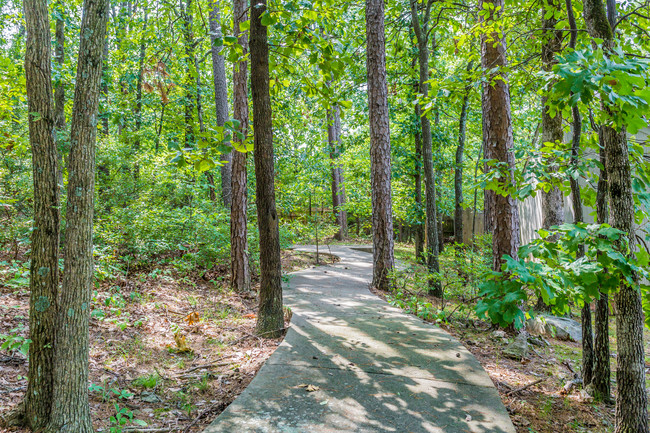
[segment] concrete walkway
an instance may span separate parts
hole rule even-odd
[[[368,287],[372,274],[372,256],[362,248],[335,246],[330,251],[342,259],[334,265],[312,268],[294,273],[284,291],[284,303],[293,309],[292,323],[284,341],[267,361],[247,388],[204,432],[211,433],[267,432],[302,433],[357,432],[362,433],[406,432],[447,433],[515,433],[514,428],[493,384],[476,359],[456,340],[445,332],[393,307],[369,292]],[[312,385],[319,388],[311,393],[298,385]],[[295,247],[307,251],[314,251],[314,247]]]

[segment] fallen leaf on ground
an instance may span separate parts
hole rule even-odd
[[[181,333],[177,333],[175,334],[174,335],[174,339],[177,345],[177,351],[180,353],[190,352],[191,350],[187,344],[186,337],[186,336],[179,334]]]
[[[185,317],[185,321],[191,326],[192,325],[199,322],[199,319],[200,317],[198,312],[192,312]]]
[[[317,386],[311,384],[307,384],[301,383],[303,384],[299,384],[298,387],[305,388],[306,391],[309,392],[313,392],[321,389]]]

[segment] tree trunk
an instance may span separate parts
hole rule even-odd
[[[616,316],[618,364],[617,369],[617,379],[618,387],[616,417],[616,432],[648,432],[647,399],[645,388],[645,370],[643,346],[643,314],[640,293],[623,282],[615,296],[618,312]],[[619,132],[608,126],[602,125],[601,132],[607,166],[608,190],[610,205],[610,225],[627,233],[630,246],[632,250],[634,242],[633,229],[634,206],[631,187],[631,170],[628,153],[626,132],[624,128]],[[584,14],[590,36],[604,39],[604,47],[609,50],[613,45],[613,34],[605,12],[604,6],[600,0],[587,0],[584,5]]]
[[[34,198],[34,228],[31,235],[30,278],[30,334],[28,382],[24,403],[24,420],[20,416],[14,421],[22,421],[34,431],[42,429],[50,418],[54,376],[54,355],[55,335],[58,329],[57,321],[59,234],[59,219],[58,152],[52,132],[55,128],[54,106],[52,98],[50,35],[49,14],[47,2],[40,0],[25,0],[23,4],[27,35],[25,59],[26,88],[28,103],[29,134],[32,153]],[[13,415],[22,415],[21,408]]]
[[[583,352],[582,357],[582,371],[583,385],[587,385],[593,383],[594,375],[594,348],[591,309],[591,304],[585,302],[581,311],[582,333],[583,336],[582,345]],[[576,168],[580,160],[580,149],[582,126],[582,120],[579,108],[576,104],[572,109],[572,144],[570,164]],[[572,204],[574,215],[574,223],[583,222],[583,212],[580,187],[578,180],[571,176],[570,181]],[[577,26],[572,5],[572,0],[565,0],[566,10],[571,31],[569,44],[569,48],[574,49],[577,39]],[[584,255],[584,245],[577,252],[576,259],[581,259]],[[596,312],[596,319],[598,319],[598,312]]]
[[[55,104],[55,119],[56,137],[58,152],[58,163],[59,167],[58,182],[60,188],[63,188],[63,156],[66,139],[65,90],[62,73],[65,57],[64,47],[65,41],[65,25],[62,18],[57,18],[55,29],[55,60],[59,71],[58,78],[55,82],[54,90],[55,94],[54,98]],[[60,9],[60,13],[64,14],[64,5],[59,3]]]
[[[640,292],[623,282],[614,296],[617,308],[616,320],[617,334],[617,370],[616,375],[618,387],[616,411],[616,432],[648,432],[647,397],[645,386],[645,366],[643,336],[644,316]],[[618,131],[603,125],[609,187],[610,213],[610,225],[627,233],[630,247],[633,251],[634,243],[633,224],[634,206],[631,183],[631,170],[628,152],[626,130]]]
[[[394,249],[391,194],[391,154],[388,102],[386,74],[384,12],[384,0],[366,0],[366,10],[367,78],[369,105],[371,183],[372,205],[373,253],[373,277],[372,286],[380,290],[386,290],[390,287],[389,274],[394,269]]]
[[[205,174],[206,178],[208,182],[208,198],[213,202],[215,202],[217,198],[216,193],[216,188],[214,176],[210,171],[206,171]]]
[[[418,115],[420,116],[424,165],[426,209],[426,254],[428,271],[432,274],[439,272],[439,237],[437,219],[436,190],[435,179],[433,171],[431,126],[428,117],[422,114],[421,110],[418,106]],[[418,44],[419,78],[419,92],[425,99],[428,95],[429,65],[428,67],[429,55],[427,44],[427,33],[431,2],[427,3],[422,28],[417,9],[417,1],[411,0],[411,13],[412,23]],[[432,296],[443,297],[442,287],[437,278],[429,278],[429,291]]]
[[[193,73],[196,73],[195,66],[195,52],[194,45],[193,22],[192,0],[186,0],[185,7],[181,0],[180,5],[183,24],[183,34],[185,49],[185,58],[184,60],[186,69],[184,106],[185,128],[185,148],[193,147],[195,143],[194,129],[195,90],[195,83],[193,79]]]
[[[482,66],[485,71],[493,71],[483,86],[482,108],[483,114],[483,138],[485,158],[505,165],[505,169],[501,168],[500,182],[505,186],[514,182],[514,142],[513,138],[509,87],[506,76],[502,71],[506,64],[506,47],[505,38],[497,31],[481,35],[482,59]],[[516,258],[520,242],[519,215],[516,200],[510,195],[505,196],[492,192],[490,196],[489,221],[493,231],[493,269],[498,272],[501,268],[502,258],[505,254]],[[503,0],[481,0],[480,9],[490,6],[490,13],[483,18],[483,26],[500,26],[499,22],[505,5]]]
[[[557,62],[555,56],[562,51],[562,31],[556,31],[557,22],[556,13],[563,9],[560,0],[543,0],[542,5],[542,40],[541,55],[543,71],[550,72]],[[553,226],[560,226],[564,221],[564,197],[558,186],[552,186],[548,192],[542,190],[542,228],[547,230]],[[548,142],[557,143],[563,141],[562,117],[559,112],[552,118],[547,106],[548,97],[546,93],[542,93],[541,100],[541,109],[542,147]],[[554,157],[546,158],[545,164],[549,167],[549,173],[554,173],[558,171],[558,167]],[[537,300],[536,310],[550,312],[550,306],[546,305],[540,295]],[[551,16],[547,17],[547,12],[553,12]]]
[[[209,18],[211,45],[211,49],[215,95],[215,100],[217,123],[218,127],[223,127],[228,117],[227,87],[224,55],[221,53],[222,45],[217,45],[217,40],[223,37],[221,29],[221,20],[218,0],[212,0],[212,6],[209,13]],[[221,173],[222,201],[225,207],[231,208],[232,182],[232,152],[220,155],[221,161],[227,161],[220,168]],[[238,24],[235,24],[235,32],[239,32]]]
[[[247,190],[247,153],[235,149],[232,154],[231,209],[230,233],[231,243],[231,286],[238,291],[249,290],[251,282],[249,263],[247,233],[247,205],[248,201]],[[233,113],[235,120],[240,122],[240,131],[245,137],[248,133],[249,112],[248,107],[247,76],[247,62],[243,60],[233,65]],[[248,39],[246,33],[240,32],[240,23],[248,20],[247,13],[247,0],[234,0],[233,6],[234,28],[234,33],[243,50],[243,56],[248,53]],[[235,147],[241,147],[243,140],[235,137]]]
[[[106,32],[109,0],[85,0],[83,10],[80,44],[71,128],[71,148],[69,160],[69,177],[67,193],[64,272],[62,288],[59,300],[57,331],[54,366],[56,373],[51,417],[46,432],[93,433],[88,400],[89,321],[92,283],[94,274],[92,231],[93,227],[95,156],[99,91],[102,73],[102,58]]]
[[[137,194],[140,175],[139,155],[141,148],[141,139],[143,100],[143,94],[142,90],[143,84],[144,65],[146,50],[146,41],[145,37],[148,17],[147,14],[147,8],[145,5],[144,12],[144,21],[140,43],[139,51],[138,68],[139,66],[136,91],[135,124],[135,139],[133,147],[134,172],[133,172],[136,195]]]
[[[562,51],[562,44],[563,32],[556,30],[557,23],[556,12],[563,10],[560,0],[544,0],[542,4],[542,69],[549,73],[557,62],[555,56]],[[547,192],[542,191],[542,228],[547,229],[553,226],[561,225],[564,221],[564,202],[563,195],[558,187],[554,186]],[[548,96],[543,92],[541,99],[542,111],[541,120],[542,134],[542,147],[546,142],[557,143],[563,141],[562,117],[559,113],[552,117],[547,107]],[[550,173],[556,172],[559,168],[553,157],[547,163]],[[546,12],[553,12],[552,16],[547,18]]]
[[[611,376],[610,359],[609,336],[609,295],[601,290],[600,296],[596,303],[595,320],[595,340],[594,369],[592,381],[595,397],[598,400],[609,402],[612,400],[611,393]],[[602,145],[603,136],[601,131],[599,131],[599,139],[601,146],[599,150],[600,156],[600,161],[604,168],[600,173],[597,189],[596,207],[597,217],[597,223],[602,224],[607,222],[609,218],[608,211],[608,197],[607,162]]]
[[[421,217],[422,205],[422,140],[420,130],[414,134],[415,146],[414,176],[415,194],[415,199],[417,220],[414,229],[415,254],[416,260],[420,262],[424,260],[423,252],[424,248],[424,228]],[[419,105],[416,103],[415,108],[416,118],[420,121],[421,116],[419,115],[420,109]]]
[[[331,172],[332,178],[331,182],[333,211],[338,230],[334,237],[339,241],[348,238],[348,233],[347,212],[343,207],[346,202],[344,183],[341,167],[337,160],[340,154],[341,131],[340,110],[340,106],[336,105],[327,111],[328,135],[328,141],[331,164]]]
[[[100,117],[102,125],[102,130],[101,132],[104,137],[108,137],[110,132],[109,129],[109,119],[110,115],[109,102],[109,83],[111,76],[108,57],[109,55],[109,43],[110,37],[107,31],[107,35],[104,42],[103,53],[103,63],[101,89],[102,100],[100,106]],[[98,196],[102,198],[105,191],[104,185],[107,185],[110,177],[110,168],[105,164],[100,163],[97,167],[98,179],[99,183]]]
[[[614,296],[617,308],[616,322],[617,330],[617,350],[618,358],[616,375],[618,387],[616,410],[616,433],[641,432],[648,432],[647,396],[645,388],[645,368],[643,338],[644,317],[640,292],[622,281],[619,290]],[[626,131],[624,127],[620,130],[616,130],[609,126],[601,125],[601,131],[607,165],[607,172],[609,187],[610,225],[626,233],[631,251],[633,250],[635,240],[633,231],[634,205],[631,183],[631,168],[629,158]],[[602,39],[604,50],[611,50],[614,45],[614,36],[602,0],[585,0],[582,8],[588,32],[594,38]],[[602,108],[606,110],[604,95]]]
[[[251,65],[251,82],[253,102],[254,152],[256,183],[256,201],[258,217],[260,252],[260,275],[259,308],[256,329],[257,334],[273,338],[280,336],[284,327],[282,302],[281,269],[278,217],[276,209],[274,181],[274,155],[272,129],[272,117],[269,87],[269,60],[267,28],[261,24],[261,17],[267,9],[267,0],[254,0],[251,9],[250,43]]]
[[[583,351],[582,356],[582,372],[583,384],[587,384],[592,383],[594,376],[594,357],[595,359],[591,310],[591,304],[585,302],[581,312],[582,330],[582,347]],[[573,122],[573,137],[572,142],[571,165],[578,167],[580,159],[580,146],[582,122],[580,112],[577,105],[572,108]],[[572,203],[574,211],[574,223],[583,222],[583,213],[580,187],[577,179],[571,177],[570,181],[572,196]],[[584,255],[584,246],[577,251],[576,259],[581,259]],[[599,315],[598,310],[596,313],[596,321],[598,321]],[[609,363],[609,352],[608,354],[607,363]]]
[[[454,231],[455,241],[458,245],[464,243],[463,210],[463,176],[464,150],[466,138],[466,129],[467,115],[469,104],[469,99],[471,88],[471,84],[466,85],[459,120],[459,125],[458,146],[456,151],[454,181],[455,200],[454,223]],[[467,66],[467,72],[471,71],[474,62],[470,61]]]

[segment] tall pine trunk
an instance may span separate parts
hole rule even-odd
[[[373,277],[372,286],[381,290],[386,290],[390,287],[389,274],[394,269],[394,249],[391,194],[391,154],[386,69],[385,49],[384,0],[366,0],[366,8],[367,80],[369,105],[371,182],[372,208],[373,251]]]
[[[58,267],[59,245],[59,215],[58,152],[52,132],[55,128],[54,104],[51,77],[51,42],[48,7],[45,0],[25,0],[23,4],[27,35],[25,59],[25,68],[29,118],[29,134],[32,153],[34,198],[34,228],[31,234],[30,279],[30,307],[29,311],[30,333],[28,383],[24,403],[14,412],[4,417],[3,424],[25,424],[35,431],[43,428],[50,418],[54,377],[54,350],[57,327],[57,307],[59,274]]]
[[[213,0],[209,14],[210,36],[212,44],[211,49],[215,95],[216,117],[218,126],[223,127],[228,117],[227,87],[224,56],[221,52],[223,46],[216,44],[217,40],[223,37],[221,29],[221,20],[218,0]],[[220,155],[221,160],[226,162],[220,167],[221,175],[221,195],[222,201],[225,207],[230,208],[231,204],[232,188],[232,152]],[[239,32],[238,27],[234,31]]]
[[[343,207],[346,202],[344,183],[342,169],[338,162],[338,158],[340,154],[341,130],[340,108],[337,104],[327,110],[328,138],[329,153],[331,166],[331,176],[332,208],[338,228],[338,232],[334,235],[335,239],[340,240],[347,238],[348,234],[347,212]]]
[[[251,7],[250,32],[251,74],[253,109],[255,171],[256,179],[256,201],[258,217],[260,252],[260,274],[259,308],[256,329],[256,334],[273,338],[281,335],[284,327],[282,303],[281,268],[278,216],[276,209],[274,181],[274,155],[272,129],[272,116],[270,96],[269,57],[267,27],[261,24],[261,16],[265,13],[267,6],[266,0],[253,0]]]
[[[466,127],[470,93],[472,85],[468,83],[465,88],[465,92],[461,106],[461,110],[459,118],[459,122],[458,145],[456,150],[454,180],[455,205],[454,216],[454,230],[455,242],[461,245],[464,241],[463,210],[463,204],[464,200],[463,193],[463,174],[464,152],[466,137]],[[467,72],[471,71],[474,62],[470,61],[467,66]]]
[[[416,260],[420,262],[424,260],[424,226],[421,218],[422,202],[422,140],[420,131],[419,129],[414,135],[415,147],[414,176],[415,199],[417,215],[418,216],[414,230],[415,254]],[[421,116],[418,114],[420,110],[419,105],[415,105],[416,118],[419,120]]]
[[[194,115],[196,96],[196,88],[193,74],[199,72],[195,70],[195,55],[194,42],[193,21],[192,0],[186,0],[185,6],[181,0],[180,4],[183,29],[184,48],[185,54],[184,61],[186,70],[185,83],[184,111],[185,125],[185,148],[193,147],[195,143],[194,128]]]
[[[249,290],[251,282],[249,263],[247,232],[247,205],[248,201],[247,172],[247,153],[235,149],[232,154],[231,191],[231,212],[230,227],[231,249],[231,285],[236,291]],[[239,131],[245,138],[248,133],[249,112],[248,107],[247,74],[247,62],[243,60],[233,65],[233,116],[239,123]],[[234,33],[243,50],[243,56],[248,53],[248,36],[240,31],[240,23],[247,21],[247,0],[234,0],[233,8]],[[241,148],[243,140],[235,136],[234,143]]]
[[[94,274],[93,253],[93,226],[96,135],[100,87],[102,72],[102,58],[105,39],[109,0],[84,0],[75,91],[71,124],[71,147],[69,159],[69,176],[67,194],[64,269],[63,282],[59,302],[54,366],[56,370],[51,418],[45,432],[93,433],[88,400],[89,321],[92,283]]]
[[[483,86],[482,106],[483,118],[483,142],[485,158],[503,165],[498,168],[501,172],[500,181],[504,186],[514,182],[514,143],[512,126],[509,84],[503,70],[506,66],[506,42],[502,32],[494,31],[481,35],[482,61],[483,70],[492,71]],[[517,256],[520,240],[519,215],[516,200],[510,195],[503,196],[490,191],[487,198],[486,209],[489,214],[488,220],[493,234],[493,270],[500,271],[503,255]],[[483,18],[482,25],[501,27],[499,22],[505,5],[503,0],[481,0],[480,5],[481,9],[491,11]]]
[[[618,388],[616,406],[616,433],[637,433],[648,432],[647,396],[645,386],[645,367],[643,337],[644,316],[640,292],[622,281],[618,291],[614,296],[618,312],[616,316],[617,338],[617,370],[616,374]],[[607,165],[610,225],[626,233],[631,251],[633,250],[635,240],[633,231],[634,205],[631,183],[631,170],[628,149],[626,129],[617,130],[607,125],[601,125],[602,139]],[[606,14],[602,0],[585,0],[582,8],[588,32],[594,38],[602,39],[604,50],[611,50],[614,46],[614,35]],[[604,95],[601,107],[607,112],[606,100]]]
[[[422,142],[422,151],[425,182],[426,216],[426,254],[427,266],[429,273],[439,273],[439,251],[440,247],[437,217],[436,192],[435,177],[433,171],[432,140],[430,119],[418,108],[418,114],[420,118]],[[427,3],[422,27],[417,9],[418,5],[417,1],[411,0],[411,18],[418,45],[419,77],[419,92],[422,98],[428,98],[429,63],[429,53],[427,44],[428,24],[431,6],[431,2]],[[429,292],[436,297],[442,297],[442,286],[436,278],[429,278]]]
[[[557,62],[555,56],[562,51],[563,32],[555,29],[558,22],[556,12],[564,10],[559,0],[543,0],[542,5],[542,69],[549,73]],[[557,186],[553,186],[548,192],[542,191],[542,227],[546,229],[564,223],[564,205],[563,194]],[[562,117],[559,113],[552,117],[547,106],[548,96],[544,93],[541,98],[542,114],[541,112],[542,144],[549,142],[554,143],[562,142],[563,138]],[[547,161],[550,173],[558,170],[557,163],[553,157]],[[549,17],[548,12],[552,12]]]
[[[556,13],[564,9],[559,0],[543,0],[541,9],[542,20],[542,35],[541,58],[543,71],[550,72],[557,62],[555,56],[562,51],[562,44],[563,32],[556,30],[557,22]],[[548,192],[542,190],[542,228],[547,230],[553,226],[558,226],[564,222],[564,201],[563,194],[557,186],[552,186]],[[548,141],[553,144],[563,141],[562,115],[558,113],[552,117],[547,106],[548,96],[542,92],[541,101],[541,109],[542,149]],[[555,159],[552,155],[543,162],[549,166],[549,173],[554,173],[559,170]],[[541,311],[550,311],[550,306],[546,305],[540,295],[537,300],[536,310]]]

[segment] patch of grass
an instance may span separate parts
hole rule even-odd
[[[142,387],[148,389],[152,389],[156,387],[161,379],[157,372],[141,376],[132,381],[133,386]]]

